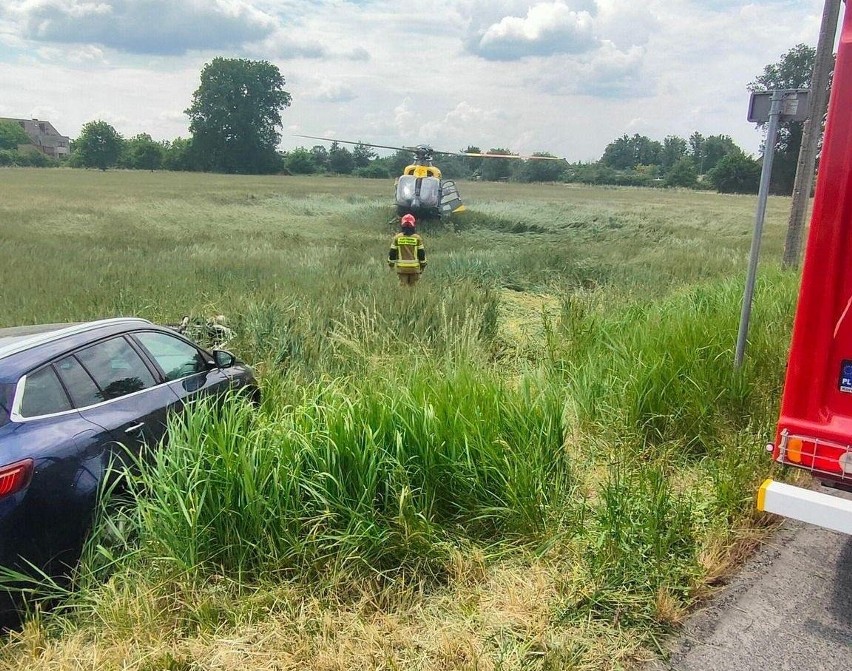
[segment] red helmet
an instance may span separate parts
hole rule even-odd
[[[401,226],[405,228],[410,227],[412,228],[415,227],[416,221],[415,216],[409,213],[402,216],[401,221]]]

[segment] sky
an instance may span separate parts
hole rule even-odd
[[[217,56],[269,61],[280,69],[293,102],[283,113],[281,149],[315,145],[295,134],[317,135],[396,146],[427,143],[440,150],[507,148],[522,155],[543,150],[572,161],[598,160],[607,144],[623,134],[639,133],[661,140],[667,135],[728,134],[749,153],[757,153],[762,136],[746,119],[749,82],[796,43],[816,44],[824,0],[549,0],[427,0],[2,0],[0,7],[0,116],[48,120],[62,133],[75,138],[87,121],[106,120],[127,138],[145,131],[157,141],[189,136],[187,110],[205,64]]]

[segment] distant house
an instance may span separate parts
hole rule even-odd
[[[22,146],[31,146],[48,156],[55,157],[67,156],[70,152],[70,138],[59,133],[50,122],[33,119],[0,118],[0,120],[19,124],[31,140],[31,144]]]

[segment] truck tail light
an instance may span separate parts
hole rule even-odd
[[[802,455],[803,439],[796,437],[791,437],[787,440],[786,451],[786,457],[788,461],[796,464],[800,464],[802,459]]]
[[[814,472],[840,476],[852,476],[852,446],[833,441],[807,436],[789,434],[782,432],[778,461],[799,466]]]
[[[6,466],[0,467],[0,498],[14,494],[24,488],[29,484],[33,470],[33,459],[26,459]]]

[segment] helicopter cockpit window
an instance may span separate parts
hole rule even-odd
[[[440,180],[434,177],[427,177],[422,179],[420,191],[420,199],[423,206],[428,207],[436,207],[439,205],[440,191]]]
[[[416,178],[412,175],[401,175],[398,179],[396,194],[396,200],[399,205],[410,206],[415,196],[416,182]]]

